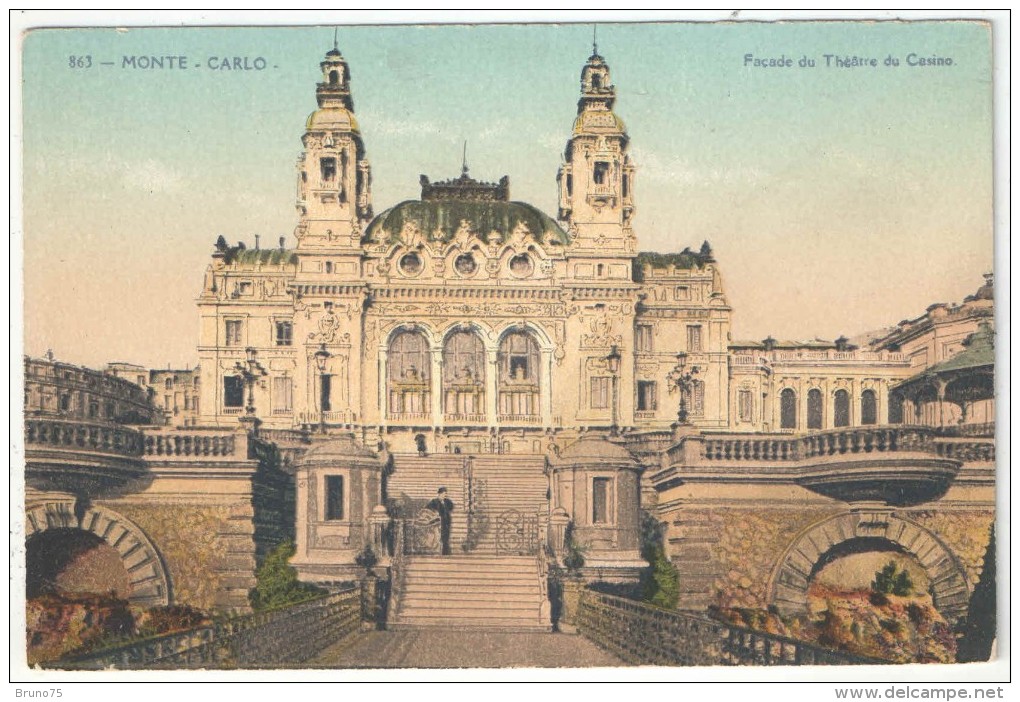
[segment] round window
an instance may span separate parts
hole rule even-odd
[[[463,276],[471,276],[477,271],[477,264],[473,256],[469,252],[458,256],[455,260],[454,265],[457,273]]]
[[[421,257],[416,253],[411,252],[401,257],[399,261],[399,267],[402,273],[408,276],[416,276],[421,272],[423,266]]]
[[[533,264],[531,258],[526,254],[520,254],[511,258],[509,262],[510,272],[519,277],[523,277],[530,276],[533,271]]]

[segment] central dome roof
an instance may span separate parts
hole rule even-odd
[[[488,243],[495,233],[506,241],[519,224],[523,223],[534,238],[541,243],[555,245],[568,245],[570,236],[551,218],[530,204],[514,201],[477,201],[444,199],[440,200],[405,201],[383,212],[372,221],[365,231],[365,240],[390,241],[399,240],[405,224],[413,222],[428,240],[445,242],[452,239],[464,221],[468,222],[471,228],[483,242]]]

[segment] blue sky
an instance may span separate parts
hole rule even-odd
[[[958,301],[977,288],[992,265],[992,113],[990,31],[981,23],[739,23],[599,25],[599,49],[609,62],[637,168],[635,225],[642,249],[668,251],[712,242],[734,312],[733,338],[804,338],[849,335],[916,316],[933,301]],[[23,46],[25,307],[26,352],[35,356],[52,347],[59,358],[90,365],[123,359],[153,365],[194,363],[198,321],[194,303],[215,237],[293,241],[295,169],[304,119],[314,109],[318,62],[333,43],[332,27],[40,30],[28,34]],[[575,114],[580,70],[591,49],[591,25],[560,25],[341,27],[338,42],[351,67],[355,107],[372,166],[375,211],[418,195],[418,173],[439,179],[457,175],[465,138],[473,176],[491,181],[508,173],[513,196],[555,214],[555,174]],[[203,68],[159,71],[119,68],[124,55],[183,55]],[[744,54],[815,58],[816,68],[769,69],[744,66]],[[264,71],[210,70],[209,57],[265,57]],[[879,58],[878,68],[826,69],[824,54]],[[953,58],[949,67],[907,67],[910,54]],[[70,56],[93,56],[93,69],[70,68]],[[902,61],[897,68],[881,65],[890,54]]]

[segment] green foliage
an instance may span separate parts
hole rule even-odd
[[[322,588],[298,581],[296,570],[287,563],[296,551],[293,542],[287,541],[280,544],[268,554],[256,571],[257,586],[249,592],[249,602],[255,611],[268,609],[308,599],[327,592]]]
[[[668,609],[674,609],[679,599],[679,576],[675,568],[666,555],[663,536],[663,526],[651,515],[643,513],[641,528],[641,556],[651,564],[641,575],[642,601]]]
[[[895,561],[891,561],[875,574],[875,578],[872,584],[872,590],[876,593],[884,595],[891,594],[898,596],[909,596],[913,591],[913,583],[907,571],[898,569]]]
[[[563,556],[563,565],[569,571],[574,572],[578,571],[585,565],[584,548],[576,542],[574,535],[574,525],[571,521],[566,527],[565,536],[565,545],[567,553]]]
[[[491,232],[496,231],[506,240],[518,225],[523,223],[537,240],[543,243],[564,245],[569,243],[569,236],[548,216],[527,203],[499,201],[429,200],[425,201],[405,201],[381,214],[369,227],[366,234],[370,238],[376,237],[381,229],[397,238],[406,222],[415,222],[429,240],[437,237],[443,242],[451,240],[464,220],[470,222],[480,238],[486,243]]]

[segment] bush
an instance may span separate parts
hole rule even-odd
[[[584,549],[581,545],[577,543],[574,537],[574,525],[571,521],[566,527],[564,540],[567,553],[563,556],[563,564],[568,571],[575,572],[579,571],[585,565]]]
[[[651,515],[644,513],[642,519],[642,533],[641,556],[651,564],[642,574],[641,586],[642,592],[642,601],[667,609],[674,609],[679,599],[679,575],[666,554],[664,543],[662,525]]]
[[[872,590],[877,593],[885,595],[890,594],[903,597],[911,595],[913,588],[913,583],[907,571],[899,569],[894,561],[890,561],[885,567],[875,573],[875,578],[872,584]]]
[[[293,542],[287,541],[280,544],[268,554],[256,571],[257,586],[249,592],[249,602],[256,611],[272,608],[305,600],[327,592],[324,588],[298,581],[296,570],[287,563],[296,551]]]
[[[191,629],[209,622],[209,618],[203,611],[186,605],[169,605],[149,608],[143,614],[139,622],[139,633],[143,636],[155,635]]]
[[[378,559],[371,546],[372,545],[366,545],[362,551],[355,557],[355,563],[370,572],[373,567],[378,563]]]

